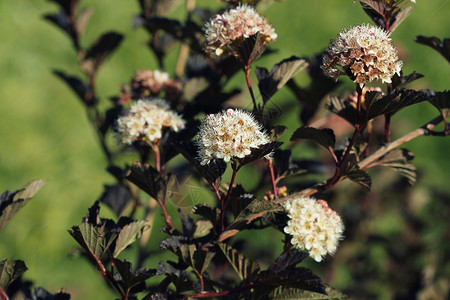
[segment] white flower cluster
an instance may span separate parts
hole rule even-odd
[[[384,82],[390,83],[395,73],[400,74],[402,63],[398,58],[396,50],[392,44],[389,37],[389,33],[378,27],[369,25],[361,25],[341,32],[336,40],[332,41],[329,47],[323,57],[323,63],[322,68],[327,76],[337,78],[342,72],[336,67],[340,65],[347,74],[351,74],[352,79],[361,86],[368,82],[375,80],[381,80]]]
[[[120,117],[117,122],[117,130],[122,142],[126,144],[131,144],[136,141],[145,141],[154,142],[162,137],[162,132],[164,128],[169,128],[176,132],[184,128],[185,122],[179,115],[170,109],[170,107],[166,101],[162,99],[153,99],[151,100],[139,100],[131,105],[127,115]]]
[[[299,197],[286,202],[284,206],[288,213],[289,221],[283,231],[292,236],[291,243],[299,248],[303,250],[307,250],[312,258],[318,262],[320,262],[326,254],[332,254],[336,251],[339,240],[343,237],[344,226],[340,217],[336,212],[329,208],[326,201],[322,200],[318,200],[308,197]]]
[[[264,131],[262,125],[258,123],[250,113],[239,109],[228,109],[220,113],[208,115],[204,120],[200,126],[197,142],[199,146],[199,158],[202,165],[208,164],[212,158],[218,158],[227,161],[236,158],[243,158],[251,153],[251,148],[257,148],[262,145],[266,144],[270,142],[268,135]]]
[[[260,16],[253,7],[243,4],[227,11],[221,15],[217,15],[206,24],[204,30],[207,44],[206,49],[207,52],[215,53],[215,55],[219,56],[224,53],[227,54],[234,54],[241,43],[247,38],[259,32],[262,36],[264,41],[270,43],[278,37],[271,25],[267,22],[265,18]]]

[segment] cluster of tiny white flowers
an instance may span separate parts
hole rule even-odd
[[[259,32],[266,43],[271,43],[278,37],[271,25],[267,22],[265,18],[260,16],[253,7],[243,4],[227,11],[221,15],[217,15],[205,24],[204,30],[206,38],[206,51],[213,53],[218,56],[224,53],[227,54],[234,54],[241,43],[247,38]]]
[[[400,74],[402,63],[398,58],[396,50],[392,44],[389,37],[389,33],[378,27],[369,25],[361,25],[341,32],[336,40],[332,41],[324,55],[322,68],[328,77],[336,78],[342,73],[337,66],[341,66],[347,74],[351,73],[354,81],[362,86],[366,83],[375,80],[381,80],[384,82],[390,83],[395,73]]]
[[[212,158],[218,158],[227,161],[236,158],[243,158],[251,153],[251,148],[257,148],[262,145],[266,144],[270,142],[268,135],[264,131],[262,125],[258,123],[250,113],[239,109],[228,109],[220,113],[207,115],[200,127],[197,142],[200,148],[198,153],[199,159],[202,165],[208,164]]]
[[[169,128],[176,132],[184,128],[185,122],[178,114],[171,110],[167,102],[162,99],[154,99],[150,100],[139,100],[132,104],[127,114],[118,118],[117,125],[117,130],[121,141],[126,144],[131,144],[136,141],[148,141],[153,143],[162,137],[162,132],[164,128]]]
[[[289,220],[286,227],[284,228],[284,232],[292,236],[291,243],[302,250],[307,250],[312,258],[318,262],[322,261],[323,257],[328,254],[334,254],[337,248],[339,241],[343,236],[344,226],[340,217],[336,212],[329,208],[326,201],[322,200],[318,200],[308,197],[300,197],[287,201],[284,206],[288,213]]]

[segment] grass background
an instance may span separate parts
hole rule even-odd
[[[84,260],[70,258],[75,243],[67,232],[70,227],[79,223],[87,208],[102,194],[103,184],[115,182],[105,171],[106,162],[82,107],[73,93],[51,73],[51,69],[61,69],[73,74],[80,74],[70,42],[58,29],[42,19],[44,14],[56,11],[56,6],[49,1],[35,0],[0,1],[0,4],[0,122],[0,191],[19,189],[30,180],[40,178],[48,180],[46,185],[0,234],[0,259],[23,259],[29,267],[24,277],[53,292],[62,288],[72,294],[72,299],[110,299],[114,296],[105,288],[95,270]],[[359,4],[353,4],[351,0],[286,0],[269,6],[263,13],[272,23],[279,37],[273,47],[277,52],[256,62],[257,66],[269,68],[275,63],[291,55],[310,56],[323,50],[342,28],[369,21]],[[105,64],[98,75],[98,91],[102,101],[119,92],[120,84],[127,82],[137,69],[153,68],[157,65],[153,56],[144,45],[147,35],[142,29],[132,29],[132,17],[139,12],[137,1],[84,0],[82,6],[93,6],[95,11],[81,43],[88,46],[102,32],[114,30],[124,34],[125,38],[120,47]],[[413,13],[396,31],[392,36],[404,60],[404,72],[408,73],[414,70],[426,76],[411,87],[441,90],[449,89],[450,67],[446,60],[432,49],[412,42],[416,35],[449,37],[450,23],[450,0],[419,0]],[[415,162],[420,171],[419,181],[410,191],[438,190],[449,195],[448,175],[450,139],[427,137],[407,143],[407,148],[416,154]],[[410,131],[435,116],[435,109],[426,102],[404,110],[394,117],[394,137]],[[197,0],[197,6],[218,6],[218,0]],[[281,91],[273,101],[288,101],[291,96],[288,91]],[[269,246],[271,241],[266,239],[254,243],[255,248]],[[288,119],[294,122],[299,108],[293,107]],[[243,78],[240,73],[233,83],[239,85]],[[107,208],[102,208],[102,214],[108,216]],[[177,14],[182,15],[183,11],[178,9]]]

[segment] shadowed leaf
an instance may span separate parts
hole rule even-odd
[[[289,58],[282,61],[274,66],[269,73],[265,68],[256,68],[255,72],[257,76],[258,80],[258,85],[264,104],[293,77],[308,66],[308,62],[306,60],[293,56]]]
[[[337,96],[332,95],[328,96],[328,97],[326,105],[327,109],[343,118],[343,119],[347,120],[350,124],[355,124],[356,122],[356,109],[347,101]]]
[[[14,192],[6,191],[0,195],[0,230],[2,230],[8,223],[28,202],[42,187],[45,184],[46,180],[34,180],[25,185],[23,189]]]
[[[398,172],[403,176],[407,178],[409,184],[412,185],[416,182],[417,176],[416,171],[416,167],[412,163],[408,163],[415,157],[413,153],[405,149],[395,149],[390,152],[380,159],[381,165],[391,168]]]
[[[157,199],[164,202],[167,196],[167,188],[169,184],[173,178],[172,174],[161,174],[155,169],[147,163],[143,164],[139,162],[135,162],[131,167],[126,176],[126,178],[136,185],[155,199]]]
[[[72,90],[79,98],[82,102],[86,104],[86,99],[88,91],[87,87],[86,86],[78,77],[72,76],[65,74],[63,71],[55,70],[54,69],[53,73],[68,85]]]
[[[335,143],[335,136],[333,130],[328,128],[319,129],[311,127],[301,127],[296,130],[291,137],[290,141],[294,141],[298,139],[310,139],[315,141],[327,149],[331,151],[334,147]]]
[[[439,110],[441,111],[444,116],[448,117],[450,112],[450,89],[449,91],[439,92],[430,91],[430,94],[432,97],[432,99],[428,101],[433,105]]]
[[[201,274],[205,271],[215,254],[214,252],[198,248],[195,244],[175,244],[166,240],[161,243],[161,247],[164,249],[168,249],[174,253],[185,263],[190,266],[200,274]]]
[[[29,290],[24,291],[24,300],[69,300],[71,295],[63,292],[59,292],[55,294],[53,294],[44,289],[45,288],[37,287],[39,288],[35,288],[33,292]]]
[[[105,190],[99,200],[100,202],[104,203],[113,210],[116,216],[120,216],[123,211],[128,204],[134,200],[128,188],[122,185],[118,184],[113,186],[105,185]]]
[[[218,246],[237,274],[242,281],[253,281],[257,276],[260,270],[259,264],[255,261],[249,259],[242,254],[238,251],[234,249],[229,245],[223,243],[219,243]]]
[[[82,68],[86,73],[91,74],[95,74],[100,66],[104,61],[119,45],[123,39],[123,35],[119,34],[115,32],[109,32],[104,34],[98,39],[94,42],[92,46],[87,50],[83,58],[82,63]]]
[[[7,259],[0,261],[0,287],[2,290],[6,290],[9,285],[26,271],[28,270],[28,269],[23,261],[21,260],[8,261]]]
[[[115,278],[124,291],[128,291],[132,288],[144,282],[149,278],[155,276],[158,270],[154,269],[148,269],[142,268],[137,270],[133,270],[131,263],[125,260],[123,261],[114,258],[114,264],[119,275],[120,275],[120,279],[115,276]]]
[[[126,225],[121,229],[116,241],[115,249],[114,250],[113,257],[116,258],[120,253],[122,251],[129,245],[141,237],[142,233],[149,229],[150,227],[147,221],[136,221]]]
[[[426,92],[422,91],[418,91],[407,89],[399,89],[393,91],[390,95],[383,96],[378,92],[374,92],[370,91],[366,93],[364,103],[368,112],[367,113],[367,119],[369,120],[381,115],[388,113],[393,113],[398,110],[414,104],[429,100],[431,98]]]
[[[371,178],[367,172],[359,168],[358,165],[352,162],[349,162],[343,167],[342,172],[343,176],[359,184],[367,190],[370,191],[372,183],[372,182]]]
[[[211,160],[209,164],[205,165],[201,165],[199,160],[196,146],[192,142],[183,142],[178,145],[175,145],[180,153],[192,164],[209,183],[215,183],[221,180],[221,178],[226,169],[227,165],[223,160],[215,159]]]
[[[410,74],[406,76],[403,76],[403,74],[401,71],[401,76],[398,76],[396,73],[392,79],[392,88],[394,89],[401,88],[410,83],[414,81],[423,77],[425,76],[423,74],[417,73],[415,71]]]
[[[416,42],[421,44],[426,45],[434,49],[444,56],[444,57],[450,64],[450,39],[446,38],[442,40],[436,37],[429,37],[418,35],[415,39]]]
[[[262,35],[259,32],[249,37],[244,39],[243,43],[240,44],[237,50],[238,58],[243,66],[249,66],[265,52],[267,48],[266,44]]]
[[[278,148],[284,143],[280,142],[271,142],[264,145],[259,146],[258,148],[252,149],[252,150],[251,154],[239,160],[240,165],[242,166],[247,164],[258,159],[262,158],[267,155],[271,153]]]
[[[220,209],[218,208],[213,208],[209,206],[205,205],[196,205],[193,209],[193,214],[195,214],[199,215],[208,220],[216,227],[220,222]]]

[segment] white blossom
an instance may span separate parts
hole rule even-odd
[[[197,137],[197,143],[199,146],[199,159],[202,165],[208,164],[212,158],[217,158],[229,161],[232,159],[243,158],[251,153],[252,148],[257,148],[262,145],[269,143],[270,141],[268,136],[263,129],[262,125],[258,123],[250,113],[239,109],[228,109],[220,113],[207,115],[200,127],[199,133]]]
[[[204,30],[206,38],[206,51],[219,56],[224,53],[227,54],[234,54],[237,48],[245,39],[259,32],[265,42],[271,43],[278,37],[271,25],[267,22],[265,18],[260,16],[253,7],[243,4],[231,9],[220,15],[217,15],[205,24]]]
[[[381,80],[384,82],[391,83],[391,79],[396,73],[400,75],[402,63],[398,58],[396,49],[393,46],[389,37],[389,33],[378,27],[369,25],[360,25],[341,32],[336,40],[332,41],[324,55],[322,68],[325,74],[330,77],[336,78],[343,73],[337,66],[341,66],[345,73],[350,74],[353,81],[363,86],[366,83],[375,80]]]
[[[336,212],[329,208],[327,202],[323,200],[318,200],[308,197],[300,197],[287,201],[284,205],[290,219],[283,231],[292,236],[291,243],[302,250],[307,250],[312,258],[318,262],[322,261],[323,257],[328,254],[334,254],[337,248],[339,241],[343,236],[344,226],[340,217]]]
[[[121,141],[126,144],[131,144],[136,141],[144,141],[155,142],[162,137],[162,135],[164,128],[169,128],[176,132],[184,128],[185,122],[178,114],[170,109],[170,107],[166,101],[162,99],[153,99],[151,100],[139,100],[132,104],[126,115],[119,117],[117,124],[117,131]]]

